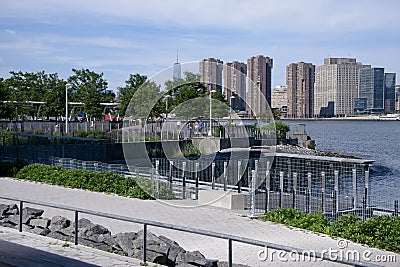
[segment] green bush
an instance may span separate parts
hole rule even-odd
[[[128,197],[144,199],[153,199],[155,192],[155,182],[145,178],[126,178],[119,174],[114,172],[97,172],[85,170],[67,170],[59,166],[53,166],[41,164],[32,164],[23,168],[17,173],[16,178],[26,180],[39,182],[73,188],[82,189],[98,192],[110,193]],[[160,183],[159,190],[159,198],[172,198],[173,194],[166,183]]]
[[[261,219],[309,230],[316,232],[323,233],[332,236],[346,239],[366,245],[399,253],[400,251],[400,217],[380,216],[376,216],[364,221],[358,219],[356,215],[345,215],[340,217],[337,221],[330,223],[327,219],[321,212],[314,214],[309,214],[293,209],[279,208],[264,215]]]

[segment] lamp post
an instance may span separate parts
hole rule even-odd
[[[168,110],[168,99],[172,96],[169,95],[167,95],[165,96],[166,102],[165,116],[166,115],[165,117],[167,118]]]
[[[69,133],[68,132],[68,90],[73,86],[69,83],[66,84],[65,93],[66,98],[65,103],[65,134]]]
[[[232,122],[232,103],[233,99],[237,98],[233,95],[231,95],[230,98],[230,122]]]
[[[210,93],[210,115],[209,113],[210,117],[210,122],[208,136],[212,136],[212,93],[214,93],[217,91],[215,90],[211,90]]]

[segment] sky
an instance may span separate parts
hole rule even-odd
[[[72,69],[86,68],[103,74],[112,90],[124,85],[130,74],[139,73],[150,77],[174,64],[178,50],[180,63],[197,61],[209,57],[219,58],[225,62],[236,60],[244,62],[252,56],[263,55],[273,58],[272,85],[285,85],[285,69],[288,64],[301,61],[322,65],[325,57],[351,57],[362,63],[385,68],[386,72],[400,73],[400,31],[398,15],[400,4],[398,0],[247,0],[158,1],[98,0],[0,0],[0,77],[8,78],[11,71],[58,73],[60,78],[66,79],[73,74]]]

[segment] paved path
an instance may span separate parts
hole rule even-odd
[[[0,267],[14,266],[29,267],[52,267],[56,266],[75,267],[84,267],[107,266],[119,267],[130,266],[140,266],[140,260],[101,251],[96,249],[83,246],[80,245],[76,246],[71,243],[29,233],[20,233],[15,229],[0,227]]]
[[[337,245],[338,241],[329,237],[287,227],[269,222],[264,222],[244,217],[242,213],[207,206],[191,208],[184,208],[172,205],[175,201],[169,201],[170,205],[157,201],[146,201],[74,189],[65,188],[54,186],[5,178],[0,178],[0,194],[67,205],[77,207],[162,222],[236,235],[283,245],[322,252],[329,249],[341,251]],[[227,241],[175,231],[149,227],[149,230],[156,234],[162,234],[176,241],[187,250],[200,250],[207,258],[227,261]],[[282,257],[289,262],[281,262],[276,254],[271,255],[272,250],[268,250],[270,258],[266,261],[260,261],[257,256],[261,248],[242,244],[234,243],[234,250],[233,254],[234,262],[255,266],[262,266],[271,265],[278,266],[293,263],[287,254]],[[142,226],[98,217],[84,216],[96,223],[104,225],[114,233],[140,230]],[[370,258],[374,260],[377,255],[394,255],[392,253],[370,248],[349,242],[345,250],[358,250],[361,254],[366,251],[371,251]],[[44,216],[50,217],[56,215],[61,215],[72,219],[74,215],[70,212],[46,208]],[[318,261],[295,263],[300,266],[332,266],[333,262]],[[400,261],[400,254],[395,254],[398,263],[379,263],[385,266],[397,266]]]

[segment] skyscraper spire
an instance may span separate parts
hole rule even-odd
[[[181,66],[178,60],[179,60],[178,55],[178,50],[177,48],[176,59],[176,63],[174,64],[173,71],[173,79],[180,79],[181,77]]]

